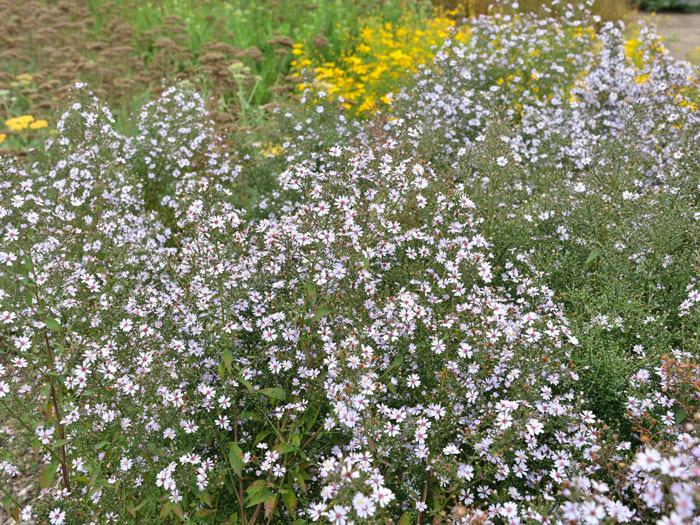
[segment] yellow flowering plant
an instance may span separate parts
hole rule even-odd
[[[346,46],[348,50],[333,61],[324,61],[321,53],[296,43],[292,51],[296,58],[291,64],[294,76],[309,79],[299,84],[298,89],[302,91],[308,89],[318,94],[323,94],[337,101],[357,115],[364,115],[375,112],[380,104],[392,105],[392,92],[401,87],[403,81],[422,64],[430,60],[440,45],[450,36],[463,41],[468,39],[469,31],[466,26],[457,27],[456,21],[451,16],[456,12],[438,12],[427,18],[418,13],[408,12],[395,23],[383,22],[378,16],[369,16],[361,21],[361,29],[356,37],[347,36]]]
[[[22,115],[22,116],[11,118],[5,121],[5,125],[12,131],[22,131],[26,129],[29,125],[35,121],[34,117],[31,115]]]
[[[17,139],[22,146],[27,146],[35,137],[26,135],[27,130],[37,131],[48,127],[48,122],[44,119],[36,119],[32,114],[27,114],[9,118],[3,121],[9,132],[0,132],[0,144],[7,143],[5,144],[17,143]],[[11,141],[7,141],[8,137],[12,137],[16,140]]]

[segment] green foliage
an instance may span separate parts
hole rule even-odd
[[[680,11],[688,13],[700,11],[700,1],[696,0],[635,0],[636,7],[649,11],[657,12],[660,11]]]

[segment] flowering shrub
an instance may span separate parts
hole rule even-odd
[[[692,69],[667,58],[650,31],[640,31],[637,64],[614,26],[595,34],[585,12],[566,7],[560,17],[493,15],[475,20],[468,41],[449,40],[416,75],[414,89],[401,91],[391,115],[380,112],[361,121],[351,119],[318,92],[306,91],[300,107],[277,110],[274,133],[260,138],[259,166],[244,145],[231,155],[207,115],[203,99],[184,82],[137,112],[132,136],[115,131],[113,114],[85,91],[60,119],[44,153],[26,163],[4,159],[0,165],[0,349],[0,412],[3,416],[1,466],[4,479],[34,474],[40,483],[30,502],[21,501],[3,485],[5,509],[17,519],[61,525],[71,523],[401,523],[688,522],[696,512],[698,435],[694,424],[698,398],[697,190],[698,142]],[[263,198],[241,197],[241,186],[262,177],[268,171]],[[28,459],[14,451],[25,444],[34,448]]]

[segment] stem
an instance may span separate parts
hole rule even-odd
[[[262,506],[262,503],[259,503],[255,508],[254,512],[249,522],[250,524],[254,524],[256,520]]]
[[[33,435],[35,435],[35,431],[29,425],[22,421],[21,417],[17,414],[10,408],[8,404],[3,402],[4,408],[26,429]],[[46,450],[52,457],[60,462],[60,458],[55,454],[57,453],[47,445],[41,442],[39,442],[42,447],[46,449]]]
[[[299,450],[301,451],[302,450],[314,440],[323,429],[325,427],[322,425],[302,444]]]
[[[61,441],[65,440],[64,426],[61,422],[61,416],[52,374],[49,376],[49,382],[52,401],[56,417],[58,432],[58,437]],[[66,459],[66,452],[65,443],[61,445],[61,468],[64,485],[68,492],[72,492],[70,483],[68,467]],[[53,375],[55,372],[55,367],[53,355],[47,333],[46,329],[44,329],[44,339],[46,344],[50,367],[50,371]]]
[[[242,497],[242,485],[239,477],[239,484],[240,492],[237,490],[232,468],[226,469],[226,473],[230,478],[233,489],[236,494],[238,498],[241,510],[242,518],[243,518],[242,525],[246,525],[244,509],[244,501]],[[227,456],[227,452],[226,448],[217,434],[216,438],[223,453],[225,458]],[[218,497],[217,499],[217,514],[218,512]]]
[[[11,493],[9,493],[3,485],[0,485],[0,488],[5,495],[22,511],[23,507],[14,497]]]
[[[217,494],[216,502],[215,504],[216,508],[213,516],[212,523],[216,523],[216,519],[218,514],[219,509],[219,505],[221,494],[224,491],[220,490],[219,490]]]
[[[270,525],[271,522],[274,516],[274,512],[279,498],[278,496],[277,498],[275,498],[274,503],[267,521],[266,520],[266,525]],[[286,476],[282,476],[280,483],[277,490],[277,495],[279,495],[281,489],[283,485],[284,480]]]
[[[424,504],[425,504],[427,497],[428,487],[430,478],[430,474],[428,474],[425,481],[422,498],[421,503],[421,509]],[[417,525],[421,525],[421,519],[423,512],[424,511],[420,510],[417,517]]]
[[[238,492],[239,496],[241,515],[241,519],[242,525],[246,525],[245,509],[243,495],[242,476],[239,476],[238,482],[239,486]],[[234,405],[234,441],[238,443],[238,434],[237,430],[238,424],[238,418],[237,401],[234,397],[233,407]]]

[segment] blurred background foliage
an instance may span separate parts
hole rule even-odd
[[[0,33],[0,153],[22,155],[51,134],[57,117],[70,99],[68,92],[77,81],[83,81],[114,110],[119,126],[129,127],[128,115],[158,94],[163,86],[187,79],[206,97],[213,118],[223,133],[257,125],[263,120],[265,107],[284,94],[298,93],[304,67],[323,67],[346,102],[360,113],[372,110],[393,89],[399,89],[404,74],[431,57],[432,48],[466,17],[486,13],[492,0],[199,0],[27,0],[0,0],[3,15]],[[604,20],[622,19],[634,11],[626,0],[597,0],[593,10]],[[683,4],[687,8],[693,0],[643,0],[635,6],[653,9]],[[524,12],[539,9],[550,0],[521,0],[518,8]],[[1,125],[14,118],[23,118],[27,127]],[[30,126],[30,119],[47,124]]]

